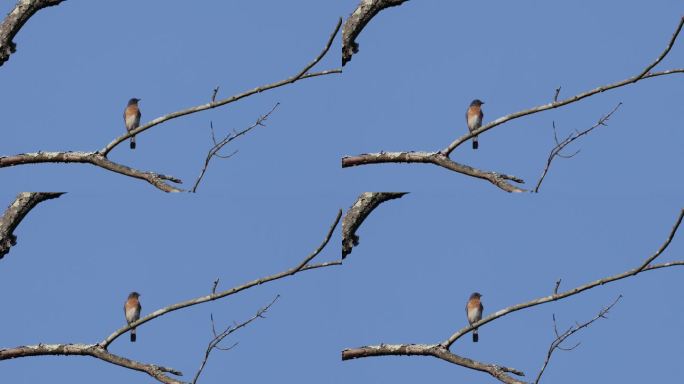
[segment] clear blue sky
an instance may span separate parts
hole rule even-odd
[[[376,358],[340,362],[341,349],[377,343],[431,343],[441,341],[465,324],[464,302],[472,291],[482,292],[485,313],[551,293],[558,278],[565,289],[634,267],[661,245],[682,206],[683,120],[684,78],[680,75],[651,79],[551,111],[513,121],[482,135],[477,153],[464,145],[451,158],[479,168],[514,174],[535,185],[552,144],[552,120],[561,134],[589,127],[619,102],[625,103],[609,122],[573,147],[582,151],[574,159],[556,161],[539,194],[506,194],[488,183],[426,165],[386,165],[340,169],[341,156],[384,150],[438,150],[465,132],[464,110],[474,97],[484,100],[485,122],[512,112],[548,102],[559,85],[562,97],[635,75],[660,54],[682,14],[681,2],[671,0],[647,7],[635,2],[486,1],[468,2],[414,0],[378,15],[359,37],[360,51],[339,75],[310,79],[211,111],[174,120],[141,134],[135,152],[122,145],[111,153],[112,160],[182,178],[188,187],[197,175],[210,144],[209,121],[220,132],[247,127],[279,101],[281,105],[266,124],[226,148],[240,151],[234,158],[214,162],[197,194],[164,194],[143,182],[84,165],[39,165],[0,170],[0,204],[5,208],[19,191],[57,190],[70,192],[33,210],[17,231],[19,243],[0,263],[0,294],[6,306],[0,348],[41,342],[95,343],[124,324],[122,305],[129,291],[140,291],[143,313],[208,292],[217,276],[225,288],[293,266],[320,243],[338,208],[348,208],[360,192],[401,190],[413,193],[380,207],[359,230],[361,242],[342,267],[312,271],[212,303],[167,315],[140,328],[136,345],[121,337],[110,348],[113,353],[182,370],[187,381],[196,370],[210,336],[209,314],[222,324],[244,320],[278,294],[282,296],[267,315],[227,341],[241,343],[230,352],[214,352],[201,383],[295,381],[309,383],[450,381],[480,383],[496,382],[487,375],[430,358]],[[88,2],[71,0],[35,15],[15,39],[19,49],[0,69],[3,124],[2,155],[43,150],[96,150],[124,131],[121,113],[129,97],[141,97],[142,121],[207,101],[218,84],[221,98],[293,75],[320,52],[339,16],[347,17],[358,1],[279,1],[135,2]],[[478,345],[464,338],[451,347],[456,354],[520,369],[533,378],[553,337],[551,315],[555,313],[562,327],[589,319],[621,293],[625,297],[608,316],[572,339],[583,343],[573,352],[557,352],[543,381],[557,383],[585,381],[675,382],[684,353],[681,269],[653,271],[554,303],[509,315],[482,328]],[[1,362],[0,382],[153,383],[143,374],[84,357],[43,357]],[[684,66],[684,41],[679,41],[657,70]],[[680,233],[660,261],[684,258],[684,236]],[[340,38],[317,69],[337,68]],[[321,260],[339,258],[339,228]],[[8,13],[15,1],[1,1],[0,14]]]

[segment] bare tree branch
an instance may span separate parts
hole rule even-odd
[[[0,361],[29,356],[64,355],[91,356],[113,364],[147,373],[162,383],[181,384],[183,383],[167,376],[163,373],[165,372],[180,376],[182,373],[176,370],[155,365],[145,364],[112,354],[107,350],[110,344],[120,336],[131,329],[139,326],[153,319],[174,311],[225,297],[259,285],[293,275],[303,271],[337,265],[341,265],[341,260],[332,261],[316,264],[309,264],[327,245],[341,218],[343,211],[339,210],[322,243],[311,253],[293,268],[237,286],[228,290],[216,293],[215,289],[218,284],[218,280],[213,283],[212,294],[174,304],[158,310],[116,331],[97,344],[42,344],[0,349]]]
[[[352,55],[358,52],[359,46],[355,40],[364,28],[370,21],[374,17],[381,11],[387,8],[401,5],[401,4],[408,0],[361,0],[357,7],[344,24],[342,36],[342,67],[352,59]]]
[[[265,126],[264,123],[279,105],[281,103],[276,103],[276,105],[266,114],[259,117],[254,124],[241,131],[234,131],[225,136],[222,140],[217,141],[214,134],[213,123],[210,124],[211,130],[211,134],[213,145],[206,156],[204,165],[193,187],[190,192],[195,193],[206,172],[211,159],[215,157],[224,158],[232,157],[237,151],[234,152],[228,155],[221,155],[220,152],[223,148],[226,145],[235,139],[247,133],[258,126]]]
[[[257,279],[224,291],[214,293],[177,303],[157,310],[140,319],[125,326],[114,332],[106,338],[99,344],[103,347],[106,348],[116,339],[131,329],[137,327],[165,314],[184,308],[219,299],[226,297],[258,285],[290,276],[302,271],[335,265],[340,265],[342,261],[336,261],[313,265],[308,264],[326,247],[334,231],[340,220],[342,212],[339,210],[337,216],[320,245],[302,261],[296,266],[287,270],[265,277]]]
[[[489,171],[485,171],[474,168],[470,166],[458,163],[452,160],[447,156],[439,152],[382,152],[378,153],[363,154],[355,156],[346,156],[342,158],[342,168],[370,164],[395,163],[414,163],[433,164],[452,171],[488,181],[506,192],[525,192],[525,190],[507,182],[507,180],[522,184],[524,180],[515,176]]]
[[[670,244],[674,237],[684,217],[684,209],[682,209],[666,240],[656,252],[644,261],[634,274],[636,275],[638,273],[645,270],[654,269],[654,267],[649,267],[650,263],[651,263],[665,251]]]
[[[561,107],[600,93],[634,83],[644,79],[679,73],[684,73],[684,67],[657,72],[649,72],[665,58],[670,51],[684,24],[684,17],[682,17],[666,48],[655,61],[650,64],[637,75],[618,82],[598,87],[560,101],[557,100],[560,92],[560,86],[556,91],[553,102],[517,112],[501,117],[475,130],[468,132],[454,141],[445,148],[437,152],[415,151],[384,152],[342,157],[342,168],[369,164],[392,163],[413,163],[434,164],[459,173],[474,177],[488,180],[503,190],[510,192],[520,192],[524,190],[507,183],[506,179],[521,183],[521,179],[511,176],[507,178],[500,174],[493,172],[481,171],[471,167],[451,161],[448,156],[464,142],[493,128],[509,121],[532,114]]]
[[[553,160],[557,157],[567,158],[575,156],[579,151],[579,150],[570,155],[564,155],[561,153],[566,146],[581,137],[588,134],[596,128],[602,126],[606,126],[606,123],[622,104],[620,101],[615,108],[606,115],[601,117],[596,124],[589,128],[582,131],[576,131],[571,133],[563,140],[559,141],[556,134],[555,121],[553,124],[555,147],[551,150],[545,167],[539,180],[533,191],[537,194],[543,181],[547,174]]]
[[[648,257],[643,264],[638,267],[616,275],[604,278],[582,285],[561,293],[557,293],[561,280],[557,281],[552,295],[543,297],[502,309],[474,323],[459,330],[442,343],[436,344],[384,344],[347,349],[342,352],[342,360],[373,356],[414,355],[432,356],[469,368],[487,372],[504,383],[521,383],[505,373],[507,372],[522,375],[520,371],[511,369],[500,371],[483,368],[489,366],[503,368],[496,365],[479,363],[453,354],[449,351],[450,346],[461,337],[474,329],[479,328],[492,321],[516,311],[546,303],[563,299],[602,285],[636,275],[640,272],[675,266],[684,266],[684,260],[652,265],[650,263],[663,253],[673,238],[684,216],[684,209],[682,209],[667,239],[654,255]]]
[[[277,295],[268,305],[258,310],[255,315],[239,324],[236,324],[228,327],[223,331],[219,333],[216,332],[213,317],[211,316],[212,331],[214,336],[207,346],[203,360],[200,365],[200,367],[191,383],[196,384],[205,367],[211,353],[214,349],[229,350],[238,344],[236,343],[231,346],[226,348],[220,347],[220,343],[228,336],[240,329],[248,325],[255,320],[259,318],[264,318],[264,315],[278,299],[281,295]]]
[[[14,232],[18,225],[33,208],[43,201],[60,197],[65,192],[24,192],[17,195],[15,199],[8,207],[0,219],[0,260],[9,252],[11,247],[16,245],[17,237]]]
[[[342,20],[340,18],[323,49],[315,59],[309,63],[295,75],[280,81],[255,88],[251,90],[217,101],[212,100],[211,102],[168,114],[157,118],[135,129],[130,131],[115,139],[98,152],[106,156],[115,147],[132,136],[136,135],[164,122],[183,116],[218,107],[231,103],[252,95],[293,83],[299,80],[314,77],[337,73],[341,73],[341,69],[335,69],[312,73],[307,72],[320,61],[324,57],[331,47],[332,43],[340,28]]]
[[[219,101],[214,100],[218,91],[218,86],[213,93],[211,102],[168,114],[157,118],[116,138],[99,151],[95,152],[79,152],[65,151],[29,153],[0,157],[0,168],[26,164],[49,163],[81,163],[90,164],[120,174],[148,181],[152,185],[165,192],[181,192],[182,190],[165,182],[182,183],[180,179],[174,177],[156,173],[137,170],[111,161],[107,157],[109,152],[121,143],[129,138],[164,122],[183,116],[222,106],[261,92],[297,82],[298,80],[342,72],[340,68],[312,73],[307,72],[320,61],[329,50],[335,37],[341,27],[341,19],[339,19],[333,32],[330,36],[325,47],[314,60],[309,63],[295,75],[277,82],[255,88]]]
[[[76,163],[89,164],[117,173],[146,181],[157,188],[165,192],[180,192],[182,190],[165,182],[169,181],[180,184],[182,180],[172,176],[146,171],[141,171],[112,161],[98,152],[37,152],[35,153],[27,153],[10,156],[0,157],[0,168],[29,164],[48,163]]]
[[[18,32],[35,13],[42,9],[60,4],[63,0],[19,0],[16,4],[14,8],[7,16],[0,25],[0,67],[9,59],[10,55],[16,51],[16,44],[12,41]]]
[[[598,87],[588,91],[581,93],[560,101],[553,101],[553,102],[510,114],[499,118],[457,139],[444,149],[441,152],[448,156],[459,145],[473,137],[504,123],[524,116],[564,106],[594,95],[613,89],[638,82],[643,79],[674,73],[684,73],[684,68],[652,73],[649,71],[660,63],[670,51],[680,32],[684,23],[684,15],[680,20],[665,50],[660,54],[658,58],[637,75],[618,82]]]
[[[440,344],[398,344],[394,345],[384,344],[377,346],[367,346],[350,349],[346,349],[342,351],[342,361],[360,358],[378,356],[432,356],[457,365],[476,370],[488,373],[497,379],[505,383],[512,384],[524,384],[524,382],[517,380],[506,373],[511,373],[520,376],[525,376],[522,371],[512,368],[480,362],[454,354]]]
[[[347,212],[342,222],[342,259],[352,252],[352,248],[358,245],[359,239],[356,232],[363,222],[370,214],[373,210],[386,201],[401,198],[409,192],[363,192],[357,199]]]
[[[164,374],[169,373],[178,376],[182,376],[182,372],[171,368],[149,364],[142,363],[120,356],[111,353],[104,348],[97,344],[39,344],[37,345],[21,346],[13,348],[0,349],[0,361],[5,360],[24,357],[60,355],[69,356],[90,356],[112,364],[146,373],[160,382],[168,384],[184,384],[183,382],[174,379]]]
[[[661,268],[667,266],[684,265],[684,261],[679,261],[671,263],[667,265],[659,265],[647,266],[654,260],[668,247],[684,216],[684,209],[682,209],[666,241],[655,254],[646,259],[644,263],[638,267],[619,274],[600,279],[571,289],[561,293],[554,293],[554,294],[511,306],[498,311],[486,317],[481,320],[459,330],[442,343],[445,347],[449,347],[457,340],[465,334],[476,328],[480,327],[496,319],[516,311],[546,303],[563,299],[602,285],[636,275],[641,272]]]
[[[595,317],[584,323],[572,326],[560,335],[558,331],[555,315],[553,317],[554,331],[556,335],[556,339],[551,343],[545,360],[542,367],[533,384],[538,384],[549,363],[549,362],[554,351],[558,349],[565,350],[571,350],[577,347],[579,343],[575,344],[573,347],[567,348],[561,347],[561,344],[568,338],[580,330],[587,327],[600,318],[606,318],[605,316],[617,303],[622,297],[620,294],[615,301],[607,307],[602,309]]]

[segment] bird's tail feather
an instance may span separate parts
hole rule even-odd
[[[130,341],[132,342],[136,342],[137,337],[136,336],[136,330],[135,328],[130,331]]]
[[[130,143],[130,147],[131,149],[135,149],[136,148],[136,144],[135,137],[134,135],[132,138],[131,136]]]
[[[476,328],[473,332],[472,336],[473,342],[478,342],[479,338],[478,332]]]
[[[472,148],[474,149],[478,149],[479,145],[477,136],[475,136],[474,138],[473,136],[472,143]]]

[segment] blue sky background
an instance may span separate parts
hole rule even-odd
[[[474,97],[484,100],[485,121],[550,101],[559,85],[562,98],[634,75],[661,54],[683,12],[680,1],[662,1],[650,7],[628,2],[493,1],[465,2],[414,0],[378,15],[359,37],[360,51],[339,75],[310,79],[211,111],[173,120],[141,134],[135,152],[123,144],[109,155],[114,161],[179,177],[191,186],[210,146],[209,121],[220,132],[245,128],[280,101],[266,128],[258,128],[226,149],[240,152],[230,160],[215,160],[197,194],[163,194],[146,183],[85,165],[42,165],[0,169],[0,203],[6,207],[20,190],[62,190],[70,193],[35,209],[18,229],[19,243],[0,263],[0,294],[6,306],[0,347],[45,342],[97,342],[124,324],[122,304],[131,289],[141,292],[143,313],[208,292],[218,276],[224,289],[293,266],[318,245],[339,208],[348,208],[361,191],[412,191],[376,210],[359,231],[361,242],[342,267],[309,272],[212,303],[164,316],[140,328],[136,345],[122,337],[109,348],[117,354],[182,370],[190,380],[210,339],[210,312],[220,324],[244,320],[280,294],[269,314],[228,340],[241,343],[230,352],[214,352],[201,382],[296,380],[307,383],[452,381],[494,383],[490,376],[429,358],[376,358],[340,362],[341,349],[375,343],[437,343],[465,324],[464,302],[475,289],[482,293],[486,313],[551,293],[558,278],[565,289],[635,267],[662,244],[682,205],[684,186],[679,175],[684,158],[681,101],[684,97],[684,77],[677,75],[646,80],[560,109],[518,119],[481,135],[477,153],[464,144],[451,158],[479,168],[515,174],[534,186],[553,143],[552,121],[561,135],[589,127],[621,101],[623,105],[608,123],[574,146],[582,151],[572,160],[557,159],[539,194],[507,194],[485,182],[426,165],[386,165],[340,169],[342,155],[395,150],[438,150],[465,132],[464,110]],[[124,131],[121,113],[129,97],[141,97],[142,121],[206,102],[218,84],[221,98],[291,76],[318,54],[340,16],[346,17],[358,2],[300,1],[98,2],[70,1],[36,14],[15,38],[19,49],[0,69],[1,99],[4,127],[0,154],[60,150],[97,150]],[[608,316],[572,339],[583,343],[573,352],[556,352],[543,381],[561,383],[584,381],[675,382],[684,353],[680,269],[651,272],[554,303],[510,315],[482,328],[478,345],[464,338],[451,347],[456,354],[522,369],[533,379],[553,338],[551,315],[555,312],[562,328],[590,318],[621,294],[625,297]],[[148,376],[85,357],[43,357],[1,362],[0,382],[33,383],[52,381],[150,383]],[[657,70],[684,67],[684,42],[679,41]],[[684,242],[681,232],[660,261],[683,259]],[[332,51],[316,69],[337,68],[340,61],[339,36]],[[321,261],[339,257],[339,228]],[[1,15],[13,8],[14,0],[0,1]]]

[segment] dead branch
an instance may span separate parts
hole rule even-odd
[[[164,371],[179,376],[183,373],[173,369],[142,363],[112,354],[108,350],[109,345],[120,336],[131,329],[168,313],[181,309],[222,298],[265,283],[291,276],[303,271],[337,265],[341,265],[341,260],[332,261],[315,264],[309,264],[325,248],[340,220],[343,211],[339,210],[335,219],[321,244],[311,253],[293,268],[237,286],[228,290],[177,303],[158,310],[116,331],[97,344],[42,344],[27,346],[21,346],[13,348],[0,349],[0,361],[23,357],[53,355],[80,356],[91,356],[113,364],[147,373],[162,383],[183,384],[183,383],[165,375]],[[212,290],[216,290],[217,280],[213,286]]]
[[[356,232],[360,226],[373,210],[386,201],[401,198],[409,192],[363,192],[357,199],[347,212],[342,222],[342,259],[352,252],[352,248],[358,245],[359,239]]]
[[[37,152],[35,153],[27,153],[10,156],[0,157],[0,168],[29,164],[48,163],[76,163],[89,164],[117,173],[146,181],[157,188],[165,192],[178,192],[183,191],[165,181],[169,181],[174,183],[181,184],[182,180],[172,176],[146,171],[138,170],[112,161],[98,152]]]
[[[500,371],[496,375],[485,369],[477,369],[472,363],[464,363],[461,359],[466,359],[461,357],[454,358],[449,351],[450,346],[461,337],[471,331],[499,318],[523,309],[566,298],[596,287],[629,277],[634,276],[642,272],[675,266],[684,266],[684,260],[663,263],[650,265],[668,247],[684,216],[684,209],[682,209],[668,237],[661,247],[642,264],[638,267],[616,275],[604,278],[582,285],[561,293],[556,293],[561,281],[556,282],[554,294],[511,306],[500,310],[476,322],[457,331],[446,340],[438,344],[383,344],[343,350],[342,359],[346,360],[357,358],[375,356],[406,355],[414,355],[433,356],[458,365],[487,372],[504,383],[518,383],[520,382]],[[517,374],[523,372],[510,370],[511,373]]]
[[[0,349],[0,361],[24,357],[61,355],[68,356],[90,356],[112,364],[146,373],[160,382],[167,384],[185,384],[168,376],[164,373],[170,373],[177,376],[182,376],[182,372],[171,368],[138,362],[124,357],[113,354],[98,344],[39,344],[37,345],[21,346],[13,348]]]
[[[579,150],[570,155],[566,155],[562,154],[563,149],[571,143],[581,137],[588,134],[598,127],[607,125],[606,123],[622,104],[620,101],[614,109],[604,116],[601,117],[596,124],[589,128],[582,131],[577,131],[570,133],[567,137],[560,141],[558,139],[556,132],[555,122],[553,123],[554,139],[556,144],[549,154],[544,170],[533,191],[534,193],[538,193],[540,187],[549,170],[552,162],[556,157],[569,158],[574,157],[579,151]]]
[[[211,136],[213,144],[212,148],[208,152],[203,167],[193,187],[190,192],[195,193],[208,168],[209,162],[215,157],[224,158],[231,158],[237,151],[227,155],[221,155],[220,152],[226,145],[235,139],[247,133],[258,126],[265,127],[264,123],[280,104],[281,103],[277,103],[268,113],[259,117],[254,124],[241,131],[234,131],[225,136],[222,140],[217,141],[214,132],[213,123],[210,124],[211,132]]]
[[[245,327],[258,318],[264,318],[264,315],[277,300],[279,299],[280,295],[277,295],[268,305],[258,310],[255,315],[241,323],[229,326],[223,331],[219,333],[216,332],[213,315],[211,317],[211,321],[213,337],[208,345],[202,362],[191,384],[196,384],[205,367],[211,353],[214,349],[218,349],[226,351],[231,349],[237,345],[236,343],[229,347],[221,347],[220,344],[225,338],[238,330]]]
[[[653,261],[668,247],[676,232],[684,216],[684,209],[682,209],[667,239],[655,254],[646,259],[646,261],[638,267],[619,274],[600,279],[571,289],[561,293],[555,293],[551,295],[542,297],[523,303],[518,304],[505,308],[494,313],[473,324],[459,330],[442,343],[445,347],[449,347],[458,339],[475,328],[477,328],[501,317],[520,310],[546,303],[563,299],[602,285],[636,275],[641,272],[666,267],[678,265],[684,265],[684,261],[678,261],[661,265],[648,265]]]
[[[314,66],[326,55],[330,48],[334,39],[340,28],[342,21],[340,17],[336,26],[330,36],[325,46],[318,56],[295,75],[280,81],[266,85],[258,87],[242,93],[217,101],[212,100],[211,102],[168,114],[157,118],[135,129],[130,131],[115,139],[98,152],[106,156],[115,147],[132,136],[136,135],[164,122],[183,116],[223,106],[232,103],[249,96],[286,85],[294,83],[299,80],[309,78],[337,73],[341,73],[341,69],[335,69],[312,73],[307,72]]]
[[[452,171],[488,181],[506,192],[525,192],[525,190],[507,182],[507,180],[522,184],[524,180],[515,176],[489,171],[484,171],[453,161],[447,156],[439,152],[382,152],[378,153],[363,154],[356,156],[346,156],[342,158],[342,167],[344,168],[369,164],[396,163],[414,163],[433,164]]]
[[[538,384],[543,374],[547,367],[553,353],[556,349],[567,350],[571,350],[577,347],[579,343],[576,344],[572,347],[566,348],[560,346],[564,341],[578,331],[589,326],[597,320],[601,318],[606,318],[605,316],[617,303],[623,296],[619,295],[616,300],[607,307],[602,309],[595,317],[584,323],[572,326],[562,333],[558,332],[555,315],[553,315],[553,322],[556,339],[551,343],[545,360],[542,367],[533,384]]]
[[[378,346],[367,346],[350,349],[346,349],[342,351],[342,361],[360,358],[378,356],[432,356],[457,365],[476,370],[488,373],[503,383],[512,384],[524,384],[524,382],[518,380],[507,374],[510,373],[520,376],[524,376],[524,372],[516,369],[497,365],[480,362],[454,354],[446,348],[439,344],[400,344],[394,345],[382,344]]]
[[[450,154],[459,146],[470,139],[506,122],[525,116],[556,108],[562,107],[600,93],[632,84],[644,79],[679,73],[684,73],[684,67],[656,72],[649,72],[664,59],[670,51],[684,24],[684,17],[682,17],[666,48],[655,61],[650,64],[638,74],[624,80],[595,88],[560,101],[556,100],[560,92],[560,86],[556,91],[553,102],[513,113],[499,118],[477,129],[467,133],[452,142],[445,148],[437,152],[416,151],[384,152],[342,157],[342,168],[347,167],[370,164],[391,163],[413,163],[434,164],[459,173],[474,177],[488,180],[500,188],[510,192],[513,191],[517,192],[524,191],[501,180],[501,175],[491,172],[481,171],[471,167],[454,162],[449,159]],[[510,180],[521,182],[519,178],[511,178]]]
[[[9,59],[10,55],[16,51],[16,44],[12,41],[18,32],[33,15],[41,9],[58,5],[65,0],[19,0],[16,4],[14,8],[7,16],[0,25],[0,67]]]
[[[0,219],[0,260],[9,252],[11,247],[16,245],[17,237],[14,232],[18,225],[33,208],[43,201],[60,197],[65,192],[24,192],[17,195],[15,199],[8,207]]]
[[[448,156],[459,145],[475,136],[487,131],[506,122],[528,115],[564,106],[603,92],[621,87],[626,85],[633,84],[641,80],[654,77],[675,73],[684,73],[684,68],[652,73],[649,71],[665,58],[670,51],[680,32],[684,23],[684,15],[680,20],[668,44],[665,49],[658,57],[655,61],[650,64],[643,70],[639,74],[618,82],[598,87],[560,101],[553,101],[553,102],[510,114],[499,118],[457,139],[444,149],[441,152]]]
[[[309,63],[295,75],[277,82],[261,86],[239,94],[218,101],[214,100],[219,87],[214,90],[211,102],[168,114],[157,118],[133,130],[129,131],[115,139],[100,150],[95,152],[81,152],[65,151],[29,153],[0,157],[0,168],[26,164],[49,163],[81,163],[90,164],[119,174],[144,180],[161,190],[167,192],[181,192],[182,190],[165,182],[182,183],[180,179],[162,174],[137,170],[121,164],[110,161],[107,157],[111,150],[132,136],[136,135],[162,123],[176,118],[226,105],[252,95],[294,83],[300,80],[337,73],[341,73],[341,69],[334,69],[311,73],[307,72],[319,62],[329,50],[335,37],[341,27],[341,19],[339,19],[324,48],[314,60]]]
[[[352,59],[352,55],[358,52],[360,44],[356,43],[356,39],[363,29],[370,21],[374,17],[381,11],[390,7],[398,6],[408,0],[361,0],[357,7],[344,24],[342,35],[342,67]]]
[[[131,329],[142,325],[154,319],[171,312],[181,309],[200,304],[220,299],[237,293],[252,287],[293,275],[299,272],[307,270],[335,265],[341,265],[341,261],[335,261],[310,265],[309,263],[325,248],[340,220],[342,212],[339,210],[337,216],[320,245],[310,254],[296,266],[287,270],[265,277],[254,280],[227,290],[199,297],[181,302],[159,309],[132,323],[121,328],[105,338],[100,344],[102,347],[106,348],[117,338]]]

